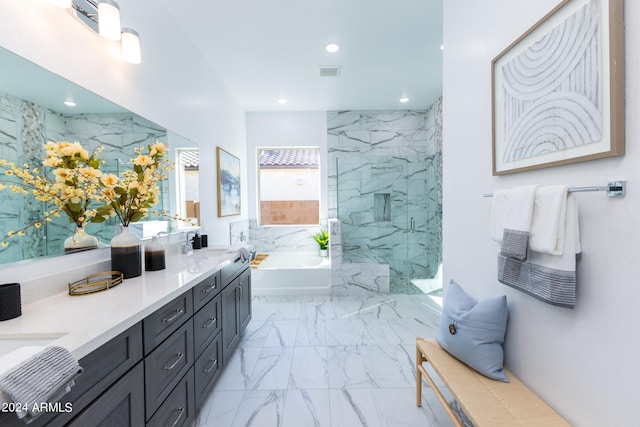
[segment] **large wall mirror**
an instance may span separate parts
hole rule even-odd
[[[171,220],[161,216],[149,216],[131,228],[143,238],[161,231],[172,232],[199,222],[198,169],[198,149],[196,144],[89,91],[5,49],[0,49],[0,158],[18,164],[40,165],[45,156],[43,145],[49,141],[79,142],[90,152],[98,146],[104,147],[100,157],[104,160],[103,170],[116,173],[129,166],[135,148],[160,141],[168,144],[170,157],[176,164],[175,170],[162,185],[162,197],[156,209],[190,219],[190,223]],[[40,227],[27,227],[24,235],[7,239],[8,245],[0,248],[0,265],[34,258],[64,254],[63,241],[74,232],[74,225],[64,215],[44,224]],[[52,207],[30,195],[22,195],[0,190],[0,236],[21,229]],[[88,224],[86,232],[99,238],[102,245],[106,245],[118,230],[119,223],[113,218],[101,224]],[[72,101],[75,105],[66,105],[65,101]]]

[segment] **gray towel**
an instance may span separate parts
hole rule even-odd
[[[0,388],[15,402],[25,406],[25,410],[16,412],[17,417],[28,423],[40,415],[38,409],[40,404],[59,400],[64,394],[68,393],[74,384],[74,379],[83,372],[75,357],[66,348],[55,346],[50,346],[5,374],[0,380]]]
[[[240,254],[241,261],[244,262],[250,259],[251,254],[250,253],[246,248],[242,247],[241,246],[238,250],[238,251]]]

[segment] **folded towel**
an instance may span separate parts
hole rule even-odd
[[[495,191],[493,195],[491,231],[492,239],[501,243],[501,253],[505,256],[521,260],[525,260],[527,257],[529,237],[532,221],[534,203],[537,185],[530,185],[507,190]]]
[[[0,380],[0,388],[15,402],[25,406],[23,410],[16,412],[17,417],[28,423],[41,414],[38,412],[39,404],[47,402],[54,402],[60,399],[64,394],[68,393],[74,384],[74,379],[83,372],[75,357],[66,348],[55,346],[50,346],[5,374]]]
[[[568,185],[559,185],[557,186],[541,186],[536,190],[529,244],[532,251],[554,255],[560,255],[564,252],[565,236],[566,210]]]
[[[576,276],[576,255],[580,253],[577,199],[573,195],[569,194],[566,201],[565,216],[563,221],[564,245],[562,254],[556,255],[538,252],[531,249],[527,261],[521,261],[498,253],[498,281],[504,284],[520,290],[532,296],[550,304],[562,307],[575,308]]]
[[[251,255],[249,251],[244,247],[240,247],[238,250],[238,251],[240,254],[241,261],[244,262],[250,259]]]

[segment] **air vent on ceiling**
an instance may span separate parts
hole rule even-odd
[[[335,77],[339,75],[340,73],[340,66],[319,66],[319,75],[322,77]]]

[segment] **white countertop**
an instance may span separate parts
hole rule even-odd
[[[222,248],[204,248],[189,255],[171,255],[166,258],[167,269],[157,271],[143,271],[141,276],[124,280],[122,284],[106,291],[80,296],[70,296],[66,291],[22,305],[22,315],[17,318],[0,322],[0,340],[8,346],[31,342],[43,343],[40,345],[25,345],[0,357],[0,375],[49,345],[57,345],[68,349],[76,358],[80,359],[98,348],[197,284],[208,275],[222,268],[233,261],[239,253],[234,249]]]

